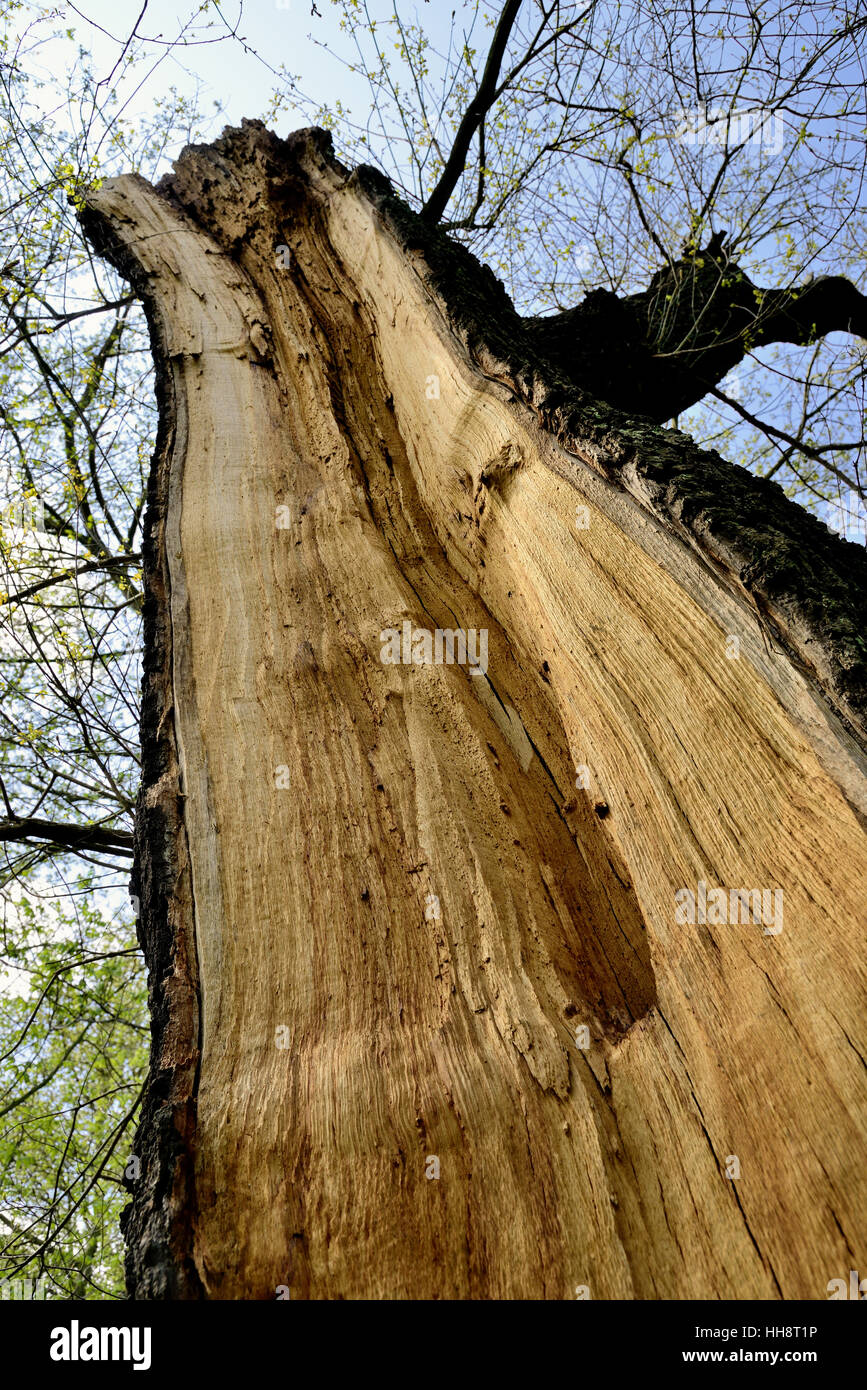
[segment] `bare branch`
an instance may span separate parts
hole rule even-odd
[[[440,221],[450,198],[464,170],[472,139],[498,95],[498,79],[507,44],[523,0],[507,0],[496,28],[479,88],[469,104],[459,125],[452,148],[439,181],[422,209],[421,215],[427,222],[436,223]]]

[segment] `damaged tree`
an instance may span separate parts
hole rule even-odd
[[[594,396],[579,363],[594,360],[579,310],[555,323],[520,319],[490,271],[394,197],[382,176],[336,163],[324,132],[304,131],[283,142],[255,121],[185,155],[157,189],[132,176],[94,190],[83,218],[89,237],[142,294],[151,322],[161,415],[149,500],[142,784],[136,833],[142,940],[151,973],[153,1052],[127,1236],[129,1289],[136,1298],[825,1298],[828,1282],[863,1263],[867,1206],[863,900],[867,853],[867,660],[862,627],[867,558],[767,484],[654,423],[678,406],[684,380],[652,411],[625,336]],[[461,661],[461,635],[486,633],[486,662]],[[583,309],[614,331],[612,296]]]

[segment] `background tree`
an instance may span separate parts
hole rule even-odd
[[[441,52],[424,28],[429,17],[342,0],[311,16],[311,32],[371,87],[369,116],[303,96],[303,80],[276,71],[268,120],[287,110],[332,128],[340,156],[377,165],[429,223],[439,223],[501,274],[545,357],[602,399],[669,420],[766,476],[858,537],[863,518],[864,256],[864,18],[857,7],[833,4],[696,7],[481,3],[462,7]],[[118,1145],[104,1164],[102,1146],[129,1120],[144,1016],[140,972],[133,949],[126,895],[138,770],[141,531],[145,483],[155,427],[151,364],[140,307],[123,281],[90,254],[75,221],[83,187],[108,174],[136,168],[154,178],[180,146],[204,135],[196,99],[166,88],[163,63],[183,45],[194,67],[196,43],[244,44],[243,5],[233,22],[220,4],[200,7],[167,38],[149,30],[147,4],[118,40],[116,65],[93,74],[71,28],[66,35],[76,72],[60,82],[47,78],[40,54],[45,29],[30,27],[26,6],[5,4],[3,202],[10,233],[0,275],[5,318],[0,396],[3,412],[3,688],[0,763],[6,886],[4,965],[19,997],[7,998],[3,1036],[16,1045],[9,1082],[6,1273],[44,1271],[51,1247],[58,1288],[119,1289],[116,1256],[86,1257],[91,1244],[108,1253],[121,1196]],[[105,1018],[106,990],[124,1001],[109,1031],[87,1035],[119,1089],[96,1105],[70,981],[86,993],[81,1019]],[[126,121],[122,94],[143,79],[154,93],[153,117]],[[21,1032],[45,987],[53,1025],[39,1035],[41,1014]],[[80,1147],[82,1097],[100,1124]],[[37,1152],[63,1176],[57,1185],[40,1174]],[[59,7],[60,22],[80,23],[79,12]],[[624,342],[634,370],[623,373]],[[18,1142],[39,1130],[39,1145]]]
[[[3,118],[0,184],[8,251],[0,272],[0,383],[2,506],[0,517],[0,885],[2,900],[0,1035],[5,1074],[0,1099],[0,1160],[4,1198],[0,1221],[0,1278],[16,1290],[50,1296],[118,1297],[122,1292],[118,1221],[146,1055],[146,990],[129,901],[133,815],[139,775],[138,730],[141,655],[141,523],[155,420],[147,330],[140,307],[111,269],[94,260],[77,223],[80,189],[113,169],[156,170],[169,151],[197,136],[193,106],[174,91],[157,99],[150,120],[129,124],[107,74],[99,79],[67,30],[70,72],[48,77],[44,57],[57,19],[16,28],[25,7],[5,3],[0,75]]]

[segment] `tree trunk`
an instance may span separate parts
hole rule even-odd
[[[154,1040],[147,1102],[137,1144],[143,1167],[126,1220],[130,1293],[139,1298],[489,1298],[825,1298],[828,1281],[864,1264],[867,1229],[864,900],[867,877],[867,655],[862,634],[866,557],[767,485],[672,432],[600,404],[539,356],[492,273],[406,209],[374,171],[339,166],[322,131],[278,139],[253,121],[209,147],[191,147],[156,191],[134,175],[102,184],[83,215],[88,235],[142,293],[151,322],[161,416],[147,519],[143,771],[136,841],[142,939],[150,969]],[[444,643],[437,663],[436,630],[468,632],[469,651]]]

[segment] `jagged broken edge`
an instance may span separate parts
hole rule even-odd
[[[774,637],[800,671],[811,677],[848,732],[867,752],[867,548],[844,540],[786,494],[781,486],[700,447],[682,431],[661,427],[643,415],[626,413],[588,395],[566,377],[561,365],[541,357],[500,281],[468,251],[411,211],[378,171],[361,166],[355,174],[402,248],[422,253],[428,280],[472,357],[500,365],[499,373],[565,450],[589,461],[608,479],[618,483],[707,561],[734,595],[750,594]]]
[[[208,195],[207,163],[246,166],[254,154],[261,159],[270,178],[269,194],[278,208],[282,197],[291,220],[306,161],[323,164],[361,190],[398,246],[411,257],[415,271],[431,291],[471,361],[509,386],[567,453],[576,454],[622,488],[665,525],[667,532],[702,558],[736,598],[750,597],[773,639],[808,678],[857,744],[867,753],[867,548],[844,540],[787,495],[781,486],[698,446],[688,434],[657,425],[647,417],[622,411],[584,392],[568,374],[568,364],[540,353],[533,337],[533,322],[519,316],[501,281],[465,247],[417,214],[396,194],[388,177],[369,165],[350,170],[335,157],[331,132],[312,126],[281,139],[258,120],[244,120],[240,127],[228,127],[213,144],[188,146],[156,190],[196,222],[199,209],[191,203],[191,183],[182,176],[194,158],[203,162],[199,186]],[[244,235],[206,226],[230,256],[237,258]],[[255,218],[255,205],[243,209]]]

